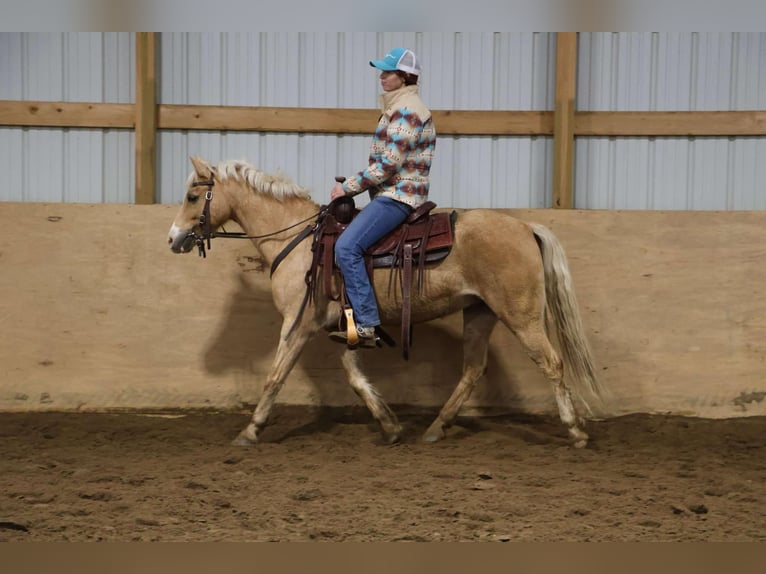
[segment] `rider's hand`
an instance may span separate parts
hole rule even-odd
[[[337,183],[332,189],[330,194],[331,200],[333,200],[337,199],[346,195],[340,183]]]

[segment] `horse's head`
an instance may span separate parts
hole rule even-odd
[[[231,212],[225,197],[221,189],[221,182],[215,169],[199,156],[190,157],[194,170],[187,179],[186,192],[182,204],[171,226],[168,236],[168,242],[172,251],[176,253],[187,253],[195,246],[196,239],[204,233],[200,219],[204,209],[210,210],[205,215],[205,227],[209,230],[213,230],[228,221]],[[216,200],[211,200],[214,193]]]

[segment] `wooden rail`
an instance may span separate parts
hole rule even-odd
[[[689,136],[766,136],[766,111],[711,111],[709,112],[579,112],[575,114],[575,135],[582,136],[672,136],[678,137]]]
[[[370,134],[380,110],[365,109],[174,105],[157,103],[157,33],[136,33],[136,104],[32,101],[0,101],[0,126],[131,129],[136,131],[136,203],[152,203],[156,201],[156,143],[158,130],[192,130],[303,133]],[[555,111],[490,111],[432,110],[440,135],[529,136],[554,136],[554,207],[572,208],[573,157],[574,138],[627,136],[646,137],[766,136],[766,111],[658,112],[577,112],[575,98],[577,33],[558,33]]]
[[[195,106],[159,104],[157,108],[157,129],[310,133],[367,134],[380,111],[372,109]],[[574,112],[573,135],[578,137],[649,136],[681,137],[694,136],[766,136],[766,111],[668,112]],[[136,127],[135,104],[128,104],[0,100],[0,126],[132,129]],[[462,111],[432,110],[441,135],[449,135],[554,136],[554,111]]]
[[[176,105],[161,104],[157,106],[157,129],[174,130],[241,131],[309,133],[369,134],[380,112],[374,109],[363,109],[211,106]],[[26,101],[0,101],[0,125],[28,127],[116,128],[135,129],[139,118],[134,104],[81,103]],[[434,110],[433,114],[441,135],[553,135],[553,113],[541,111],[462,111]]]

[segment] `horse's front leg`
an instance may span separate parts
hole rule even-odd
[[[257,443],[259,435],[266,425],[276,398],[286,378],[294,366],[308,339],[319,329],[314,322],[305,321],[300,325],[287,338],[287,333],[293,319],[284,321],[276,355],[264,386],[263,392],[254,411],[251,421],[246,427],[231,443],[237,446],[249,446]]]
[[[358,362],[358,350],[344,350],[341,360],[348,376],[349,384],[365,404],[380,426],[384,442],[391,444],[398,442],[401,438],[402,428],[395,414],[373,386],[369,382],[359,367]]]

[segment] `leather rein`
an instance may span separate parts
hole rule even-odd
[[[318,212],[294,224],[270,233],[259,235],[248,235],[244,232],[237,232],[217,231],[213,230],[210,221],[210,206],[213,196],[212,190],[214,183],[214,179],[212,175],[209,179],[193,182],[190,187],[208,187],[205,196],[205,204],[199,219],[199,232],[193,229],[187,233],[187,238],[193,238],[201,257],[206,258],[206,250],[210,250],[212,238],[220,237],[238,239],[261,239],[275,236],[298,226],[311,220],[316,219],[315,223],[304,228],[279,254],[272,263],[270,275],[272,275],[283,259],[302,241],[315,232],[324,216],[327,212],[330,206],[321,206]]]
[[[328,205],[322,205],[318,212],[292,225],[273,232],[261,235],[248,235],[244,232],[219,232],[212,229],[210,222],[210,204],[213,197],[212,188],[215,182],[212,175],[208,180],[196,181],[191,184],[192,187],[204,186],[208,188],[205,194],[205,204],[199,219],[199,233],[193,229],[187,233],[187,238],[193,238],[201,257],[206,258],[206,250],[211,250],[211,239],[215,237],[242,239],[260,239],[274,236],[294,228],[315,218],[315,223],[306,226],[277,256],[272,263],[270,271],[271,277],[279,265],[295,247],[308,237],[319,232],[326,216],[331,212],[333,201]],[[289,337],[299,322],[307,305],[313,295],[311,269],[306,272],[305,280],[307,288],[297,316],[286,336]],[[382,333],[386,336],[388,344],[393,346],[393,341],[387,334]]]

